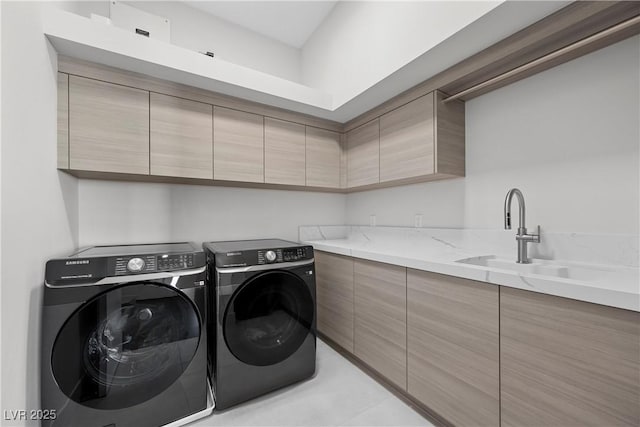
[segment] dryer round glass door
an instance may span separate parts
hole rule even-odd
[[[312,330],[315,308],[311,293],[305,282],[298,276],[287,271],[275,270],[259,274],[246,281],[232,296],[226,308],[223,327],[225,341],[229,349],[237,359],[247,364],[259,366],[273,365],[286,359],[298,349]]]
[[[53,347],[51,364],[54,377],[62,392],[72,400],[88,407],[109,410],[130,407],[143,402],[161,393],[178,379],[192,360],[199,345],[201,323],[195,305],[178,290],[154,283],[136,283],[120,286],[98,295],[76,310],[61,328]]]

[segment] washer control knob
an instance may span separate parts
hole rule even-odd
[[[265,252],[265,258],[268,263],[273,263],[276,259],[277,258],[276,253],[272,250],[270,250]]]
[[[145,261],[141,258],[133,258],[129,260],[127,265],[127,269],[132,272],[139,272],[143,270],[145,266]]]

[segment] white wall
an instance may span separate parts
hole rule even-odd
[[[61,7],[77,13],[100,12],[100,3],[79,3],[1,2],[1,122],[0,180],[1,190],[1,334],[2,350],[1,358],[1,410],[39,409],[40,314],[45,263],[47,259],[68,254],[81,244],[188,239],[242,238],[273,236],[296,239],[298,224],[344,223],[346,195],[310,193],[87,181],[79,180],[56,170],[56,69],[56,55],[42,33],[42,16],[49,7]],[[36,420],[30,422],[2,420],[2,425],[40,425]]]
[[[639,233],[639,225],[640,65],[640,37],[637,36],[469,101],[466,106],[466,178],[350,194],[347,198],[348,222],[352,224],[369,224],[369,215],[376,214],[378,225],[402,225],[413,226],[415,213],[423,214],[423,226],[442,227],[497,228],[503,227],[503,205],[506,192],[513,187],[521,188],[525,196],[527,211],[527,225],[531,227],[540,224],[546,231],[565,232],[617,233]]]
[[[43,7],[40,3],[22,2],[0,2],[2,10],[1,35],[2,73],[1,196],[2,218],[1,327],[2,351],[2,410],[39,409],[39,332],[44,262],[49,258],[65,254],[75,247],[77,236],[77,179],[56,171],[56,61],[42,33],[40,12]],[[20,425],[3,420],[3,425]]]
[[[108,181],[79,180],[79,237],[80,245],[175,241],[194,241],[198,243],[205,241],[262,238],[276,237],[295,241],[298,237],[298,226],[306,224],[344,224],[346,220],[346,196],[341,194],[221,187],[112,182]]]
[[[302,84],[334,94],[334,105],[339,106],[346,102],[397,70],[500,4],[502,1],[461,1],[391,2],[387,1],[363,2],[338,2],[324,23],[312,35],[302,48]]]
[[[124,1],[130,6],[170,19],[171,43],[184,48],[200,52],[213,51],[218,58],[296,82],[301,82],[301,50],[266,37],[176,1]],[[109,2],[101,0],[95,1],[69,2],[67,9],[77,14],[87,17],[92,13],[109,17]]]
[[[130,5],[154,14],[169,18],[171,22],[171,43],[189,49],[202,52],[213,51],[218,58],[296,82],[301,82],[301,54],[300,50],[218,18],[181,3],[173,1],[140,1],[136,2],[126,2]]]

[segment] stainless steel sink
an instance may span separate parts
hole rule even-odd
[[[520,274],[533,274],[557,278],[561,278],[585,281],[597,280],[611,273],[611,270],[603,267],[597,267],[573,263],[560,263],[553,261],[535,259],[531,259],[531,263],[527,264],[519,264],[512,260],[498,258],[493,255],[487,255],[456,260],[459,263],[510,271]]]

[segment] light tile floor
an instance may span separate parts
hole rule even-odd
[[[311,379],[275,392],[195,422],[187,426],[196,427],[254,426],[256,427],[287,426],[416,426],[434,427],[432,424],[324,343],[318,339],[317,346],[317,366],[316,375]]]

